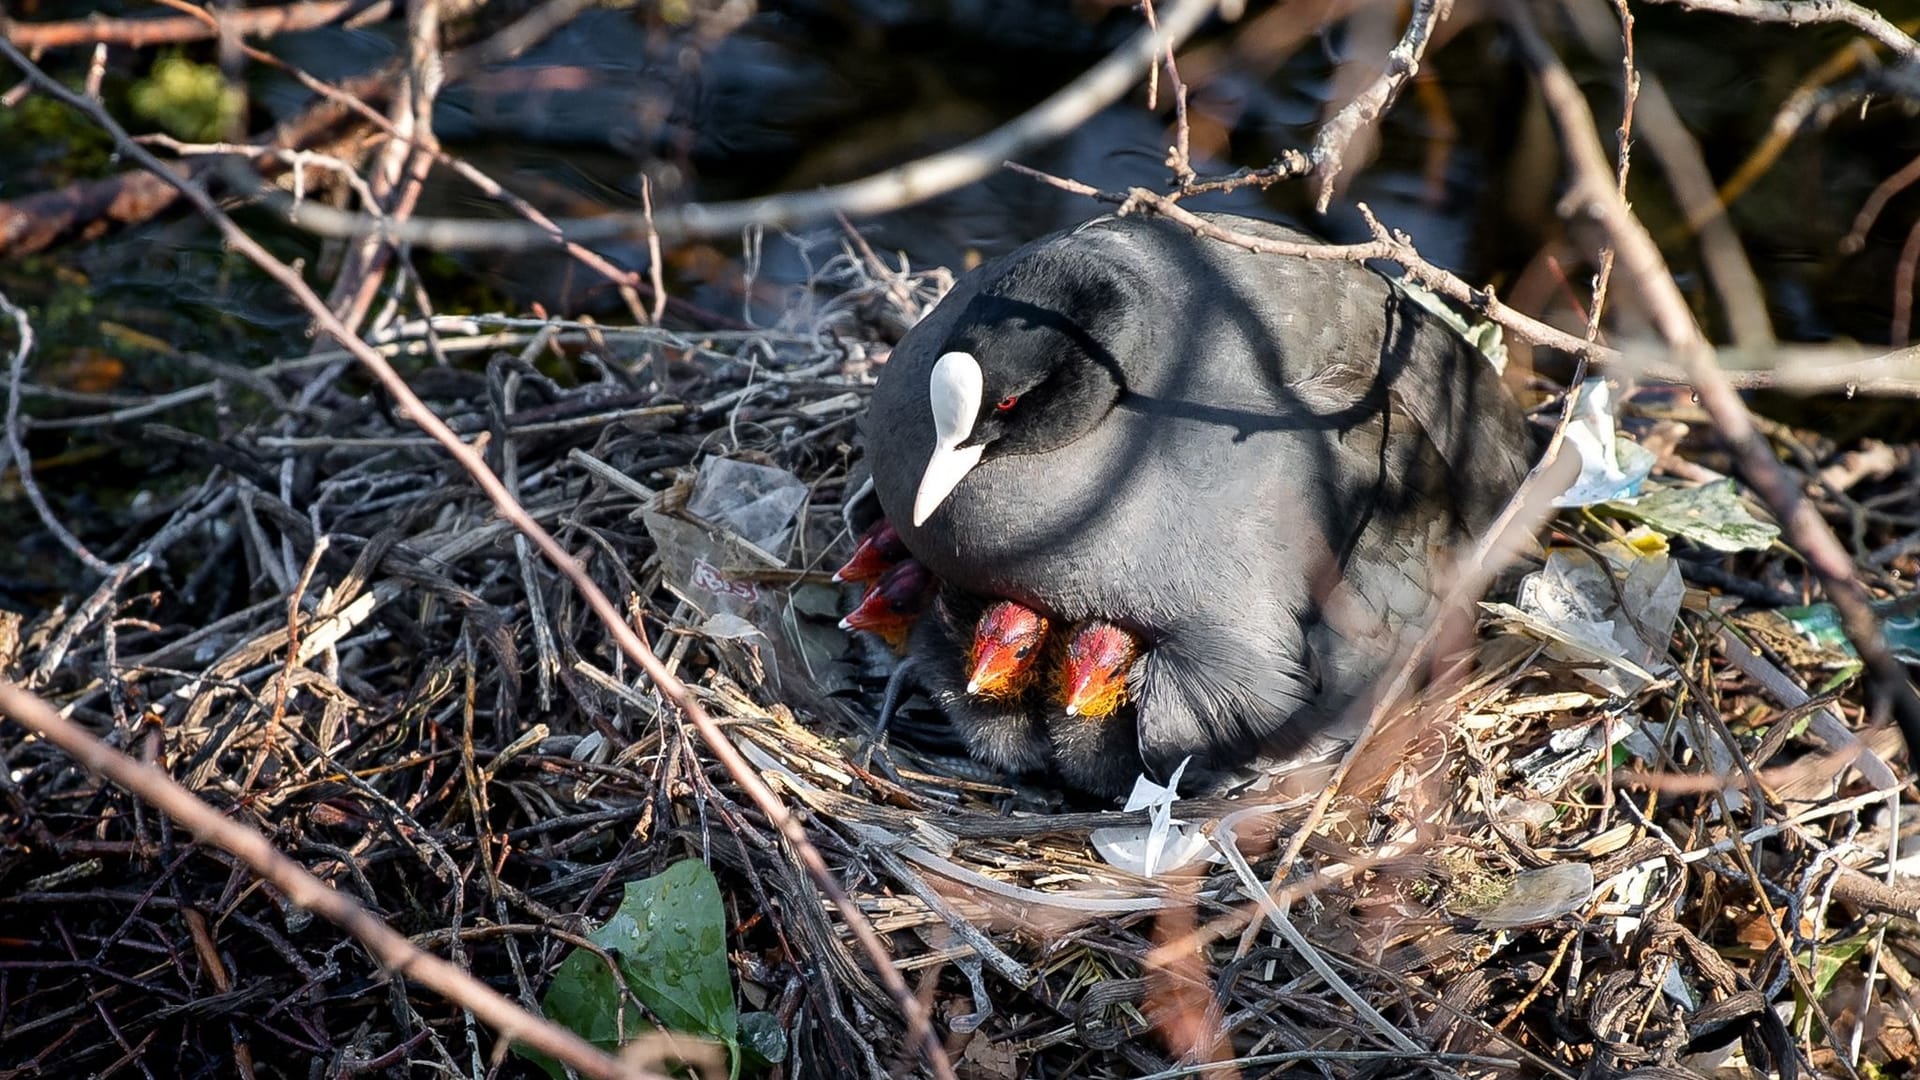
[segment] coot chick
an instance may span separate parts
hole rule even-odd
[[[1330,730],[1380,674],[1405,623],[1423,614],[1445,557],[1490,523],[1525,473],[1530,451],[1523,421],[1488,362],[1448,325],[1383,274],[1346,262],[1257,255],[1153,216],[1108,217],[1037,241],[968,275],[898,344],[876,385],[865,425],[867,455],[881,507],[908,547],[947,587],[1007,598],[1070,622],[1099,618],[1140,632],[1149,648],[1130,678],[1139,753],[1161,778],[1191,754],[1199,766],[1243,763],[1259,752],[1290,753]],[[1213,216],[1220,225],[1261,236],[1306,242],[1299,233],[1248,219]]]
[[[927,604],[934,582],[925,564],[909,557],[888,569],[866,592],[861,601],[839,624],[842,629],[866,631],[880,637],[897,653],[905,648],[909,635]]]
[[[1068,637],[1059,666],[1047,731],[1056,769],[1071,784],[1090,793],[1115,797],[1127,794],[1146,769],[1140,755],[1136,710],[1132,708],[1129,681],[1144,647],[1138,635],[1104,620],[1090,620],[1075,627]]]
[[[969,646],[965,670],[968,677],[965,689],[969,695],[1001,700],[1022,696],[1032,688],[1042,672],[1041,662],[1051,624],[1044,615],[1012,601],[997,601],[987,605],[976,621]]]
[[[881,518],[874,522],[861,537],[845,564],[834,572],[833,581],[839,583],[864,583],[876,581],[895,565],[908,558],[910,554],[898,533],[887,519]]]
[[[1015,774],[1045,769],[1050,757],[1045,721],[1048,681],[1042,677],[1048,646],[1049,621],[1029,607],[1008,602],[992,603],[943,587],[912,633],[908,646],[912,675],[932,702],[945,714],[978,760]]]

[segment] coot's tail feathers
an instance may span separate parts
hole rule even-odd
[[[1218,634],[1196,631],[1180,638],[1163,640],[1135,667],[1133,699],[1139,711],[1139,736],[1143,757],[1162,775],[1188,756],[1209,747],[1215,760],[1230,761],[1265,751],[1287,751],[1316,732],[1317,726],[1306,719],[1318,706],[1318,684],[1306,657],[1283,657],[1270,642],[1235,640],[1223,627]]]

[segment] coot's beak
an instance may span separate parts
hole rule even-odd
[[[1000,601],[986,608],[976,626],[970,652],[968,693],[991,699],[1003,699],[1017,696],[1033,681],[1049,627],[1049,620],[1032,609],[1012,601]]]
[[[932,575],[923,564],[909,558],[890,569],[868,591],[857,607],[840,621],[841,629],[866,631],[881,637],[897,650],[903,646],[915,620],[926,604],[933,582]]]
[[[900,561],[908,557],[908,551],[890,522],[883,518],[874,523],[862,536],[851,556],[833,575],[834,582],[869,582],[877,580]]]
[[[1135,634],[1111,623],[1091,621],[1077,627],[1069,639],[1060,688],[1061,702],[1067,715],[1101,719],[1111,715],[1127,700],[1127,673],[1142,651],[1143,644]]]
[[[913,510],[913,525],[923,525],[980,459],[983,447],[962,445],[970,437],[981,405],[984,379],[978,362],[967,352],[949,352],[939,358],[930,372],[929,399],[935,430],[935,444],[918,489]]]

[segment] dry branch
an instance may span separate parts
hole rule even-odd
[[[105,44],[137,49],[160,45],[181,44],[215,39],[230,34],[242,37],[265,37],[314,29],[345,19],[348,26],[384,21],[393,11],[391,0],[305,0],[281,6],[232,10],[219,6],[202,16],[190,15],[125,18],[94,17],[69,21],[36,23],[0,18],[0,35],[22,50],[31,51],[80,45]]]
[[[1790,26],[1826,25],[1845,25],[1853,28],[1895,53],[1905,62],[1920,61],[1920,44],[1879,13],[1849,0],[1650,0],[1650,2],[1668,4],[1696,11],[1727,15],[1756,22],[1784,24]]]
[[[1166,1077],[1305,1062],[1340,1080],[1407,1067],[1446,1076],[1679,1070],[1716,1013],[1753,1025],[1789,1055],[1796,1041],[1773,1017],[1785,970],[1713,947],[1756,930],[1802,972],[1865,924],[1874,960],[1837,963],[1865,981],[1912,949],[1912,880],[1888,877],[1902,801],[1853,782],[1835,740],[1875,762],[1895,749],[1887,731],[1856,738],[1860,686],[1782,693],[1829,677],[1817,664],[1713,641],[1723,616],[1688,613],[1669,651],[1685,686],[1622,701],[1566,691],[1567,670],[1484,637],[1416,717],[1440,756],[1379,736],[1312,808],[1251,814],[1248,802],[1190,800],[1178,806],[1246,865],[1195,868],[1189,881],[1142,880],[1097,862],[1088,830],[1140,823],[1145,814],[1063,812],[1056,792],[999,781],[909,742],[859,756],[871,700],[819,696],[815,670],[710,635],[661,574],[662,546],[631,524],[639,507],[671,515],[683,480],[717,458],[771,459],[814,491],[796,560],[755,580],[763,590],[822,579],[846,477],[846,442],[878,343],[847,330],[910,325],[952,278],[906,275],[858,246],[832,264],[861,272],[810,283],[819,321],[779,332],[697,334],[544,319],[435,317],[425,296],[370,349],[357,343],[249,368],[188,357],[209,381],[170,396],[83,396],[23,385],[24,397],[88,409],[52,420],[71,429],[121,423],[247,388],[282,415],[218,441],[172,429],[145,434],[205,465],[205,481],[104,554],[113,573],[19,651],[0,610],[0,673],[24,672],[70,715],[166,762],[189,787],[228,789],[323,879],[423,928],[416,941],[531,1002],[562,951],[624,881],[691,850],[722,873],[741,996],[771,1011],[824,1072],[882,1077],[909,1067],[876,977],[909,970],[971,1069],[1071,1075],[1101,1052],[1132,1074]],[[0,913],[33,950],[8,1049],[155,1066],[172,1031],[202,1032],[208,1049],[257,1057],[271,1041],[341,1050],[368,1030],[391,1041],[357,1067],[467,1072],[489,1044],[475,1024],[395,987],[383,1003],[345,1003],[332,987],[378,976],[324,929],[288,940],[269,895],[219,851],[176,848],[163,818],[86,778],[40,740],[0,740],[0,825],[32,841],[28,854],[0,850],[0,876],[31,881],[0,898]],[[1476,926],[1467,897],[1482,878],[1571,864],[1591,869],[1598,891],[1551,923],[1497,931]],[[1845,379],[1920,378],[1913,350],[1868,359],[1836,349],[1784,347],[1718,355],[1828,387]],[[436,421],[401,385],[399,416],[312,374],[369,355],[442,358],[414,386],[446,419],[430,438],[410,425]],[[789,843],[797,833],[834,869],[889,951],[861,959]],[[660,661],[613,652],[579,582],[587,572],[620,599]],[[146,624],[136,576],[175,607],[227,613],[203,626]],[[1630,717],[1655,744],[1632,773],[1611,771],[1613,724]],[[1455,633],[1439,619],[1382,695],[1390,702]],[[1374,239],[1335,256],[1419,259],[1412,241],[1369,220]],[[1777,551],[1741,566],[1753,595],[1777,602],[1785,559]],[[1530,761],[1591,730],[1595,740],[1558,780]],[[512,513],[521,507],[574,557],[543,563]],[[1176,198],[1121,191],[1101,198],[1194,223]],[[732,743],[753,768],[729,773],[696,751],[705,737]],[[1260,878],[1300,936],[1263,934]],[[449,469],[438,438],[466,465],[483,442],[501,478]],[[757,773],[804,813],[776,817],[748,784]],[[1879,544],[1920,499],[1874,503]],[[1707,739],[1733,756],[1703,761],[1685,728],[1725,720]],[[147,971],[161,952],[201,983],[180,989]],[[1763,781],[1738,810],[1719,800],[1730,774]],[[1912,480],[1914,460],[1887,455],[1874,482]],[[580,387],[547,380],[554,363],[589,376]],[[1565,518],[1570,543],[1611,535]],[[1725,573],[1718,562],[1686,572],[1694,586]],[[61,1024],[102,1046],[59,1045]],[[1256,177],[1298,176],[1303,155]],[[654,686],[678,689],[695,726]],[[1456,277],[1449,295],[1491,303]],[[1858,471],[1822,479],[1842,496]],[[1573,338],[1594,359],[1622,355]],[[1832,457],[1798,456],[1810,476]],[[636,681],[635,663],[671,678]],[[274,1011],[243,1008],[272,992]]]
[[[1215,9],[1214,0],[1182,0],[1159,11],[1159,30],[1145,29],[1055,94],[1008,123],[966,144],[866,178],[819,189],[731,202],[655,208],[651,216],[637,210],[584,219],[560,218],[554,222],[567,238],[582,243],[626,237],[644,240],[651,226],[663,242],[732,235],[749,226],[773,230],[832,220],[835,215],[866,217],[921,202],[988,176],[1006,161],[1069,132],[1126,94],[1164,53],[1189,37]],[[313,204],[293,205],[282,197],[270,195],[301,226],[325,236],[350,237],[373,231],[387,239],[445,250],[523,250],[547,245],[554,239],[546,229],[518,223],[418,217],[404,223],[387,223]]]
[[[1567,70],[1540,35],[1521,0],[1506,0],[1504,6],[1559,130],[1573,173],[1573,188],[1563,202],[1563,212],[1593,216],[1602,224],[1616,249],[1627,278],[1642,296],[1660,333],[1668,341],[1724,439],[1733,448],[1748,481],[1779,518],[1793,547],[1805,556],[1840,615],[1845,634],[1860,655],[1907,743],[1909,760],[1920,760],[1920,696],[1899,660],[1893,656],[1851,559],[1817,509],[1784,469],[1733,386],[1719,366],[1653,239],[1617,192],[1585,99]]]
[[[320,881],[275,848],[259,831],[235,822],[195,796],[163,770],[120,753],[64,717],[45,702],[11,682],[0,680],[0,714],[55,743],[84,767],[115,782],[213,844],[234,855],[301,908],[318,913],[356,937],[382,966],[400,978],[412,979],[466,1008],[500,1032],[503,1038],[542,1051],[599,1080],[659,1080],[657,1074],[616,1061],[567,1029],[531,1014],[454,965],[418,949],[344,893]]]
[[[368,346],[341,321],[295,270],[274,257],[234,223],[199,184],[172,176],[184,197],[219,230],[227,242],[293,295],[321,328],[356,358],[391,394],[403,415],[426,431],[468,472],[497,508],[575,587],[620,648],[693,723],[712,752],[779,831],[820,889],[830,898],[868,957],[937,1077],[951,1080],[953,1070],[930,1024],[927,1009],[908,988],[869,921],[847,895],[800,824],[683,683],[678,680],[568,551],[515,500],[476,449],[457,435],[419,398],[386,359]],[[121,151],[144,167],[171,177],[159,160],[137,142],[96,103],[70,92],[6,42],[0,42],[0,53],[44,92],[83,112],[111,136]]]
[[[1335,194],[1338,179],[1348,163],[1346,159],[1355,138],[1374,127],[1395,102],[1406,83],[1416,75],[1435,26],[1448,17],[1453,0],[1414,0],[1408,24],[1397,44],[1386,55],[1382,73],[1320,129],[1311,154],[1319,184],[1315,206],[1320,213],[1326,212]]]

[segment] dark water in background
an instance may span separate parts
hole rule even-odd
[[[641,175],[651,178],[658,202],[731,199],[852,179],[979,135],[1066,83],[1137,29],[1137,13],[1082,5],[953,0],[802,0],[669,26],[634,10],[589,12],[511,65],[447,89],[434,122],[447,144],[504,183],[560,216],[638,206]],[[1586,270],[1562,264],[1568,285],[1538,257],[1563,234],[1554,213],[1560,153],[1526,78],[1482,4],[1463,0],[1427,58],[1427,86],[1408,93],[1382,127],[1378,158],[1358,173],[1330,216],[1312,215],[1304,183],[1214,201],[1213,207],[1286,219],[1335,240],[1363,236],[1355,199],[1412,235],[1426,256],[1537,310],[1584,297]],[[1874,185],[1920,153],[1920,127],[1910,106],[1882,93],[1802,135],[1731,208],[1782,339],[1887,341],[1895,263],[1920,210],[1920,191],[1895,198],[1859,253],[1842,254],[1838,243]],[[1253,8],[1237,25],[1216,25],[1187,49],[1196,160],[1202,169],[1264,164],[1283,149],[1309,147],[1315,129],[1395,38],[1399,14],[1367,11],[1327,32],[1300,33],[1311,4]],[[1641,69],[1664,81],[1717,181],[1731,176],[1762,139],[1797,82],[1853,39],[1844,29],[1764,27],[1649,5],[1636,11]],[[198,223],[173,220],[55,256],[86,274],[95,305],[140,313],[153,305],[285,333],[301,323],[269,290],[253,290]],[[904,252],[914,265],[962,265],[1102,211],[1098,205],[1008,172],[926,204],[858,223],[876,250]],[[1109,189],[1164,184],[1170,113],[1147,111],[1138,95],[1024,162]],[[456,256],[472,295],[435,295],[445,309],[543,303],[552,311],[613,310],[611,294],[556,256]],[[395,54],[395,23],[364,30],[323,30],[273,39],[274,51],[325,78],[340,79]],[[1640,146],[1632,196],[1712,326],[1719,318],[1652,153]],[[737,241],[685,245],[667,257],[676,294],[732,316],[742,312]],[[837,242],[832,223],[765,241],[753,318],[771,320],[786,301],[777,286],[799,281]],[[1618,118],[1619,68],[1557,36],[1608,133]],[[253,73],[254,128],[303,108],[308,96],[288,79]],[[431,191],[421,213],[498,216],[500,209],[455,180]],[[193,345],[244,348],[246,341],[157,319],[142,328]],[[16,149],[0,151],[5,196],[34,190],[35,174]],[[645,265],[643,246],[612,244],[604,250],[625,265]],[[140,56],[121,49],[114,72],[120,82],[136,74]],[[282,252],[319,254],[310,239],[279,236]],[[48,59],[81,64],[84,49]]]
[[[1132,12],[1084,13],[1064,5],[848,2],[770,7],[709,45],[647,27],[627,12],[589,14],[505,72],[449,93],[437,125],[503,179],[530,191],[562,192],[582,208],[638,200],[638,176],[649,175],[661,200],[735,198],[846,180],[940,149],[987,130],[1070,80],[1136,28]],[[1222,199],[1214,206],[1289,220],[1335,240],[1363,237],[1356,199],[1413,235],[1427,257],[1543,305],[1566,303],[1568,291],[1536,257],[1563,237],[1556,215],[1559,150],[1524,74],[1479,5],[1461,3],[1425,67],[1432,91],[1409,93],[1384,124],[1377,157],[1325,219],[1311,213],[1304,183]],[[1909,107],[1882,94],[1800,137],[1730,210],[1764,287],[1777,331],[1785,339],[1887,341],[1895,263],[1920,208],[1920,194],[1896,198],[1857,255],[1842,254],[1838,243],[1873,186],[1920,153],[1920,127]],[[1217,27],[1187,50],[1197,156],[1202,169],[1264,164],[1283,150],[1308,147],[1318,125],[1398,34],[1396,13],[1364,14],[1332,31],[1300,36],[1298,6],[1255,10],[1237,26]],[[1717,181],[1730,177],[1762,140],[1797,82],[1852,39],[1845,31],[1748,25],[1651,6],[1638,12],[1637,45],[1643,72],[1664,81]],[[905,252],[915,264],[961,265],[1102,211],[1094,204],[1009,172],[923,205],[858,224],[878,250]],[[1024,163],[1110,189],[1165,183],[1169,114],[1148,112],[1137,97],[1102,114],[1074,136],[1028,154]],[[1718,317],[1656,160],[1641,146],[1632,195],[1712,325]],[[1595,102],[1603,133],[1617,121],[1619,67],[1568,44],[1563,48]],[[675,263],[692,297],[731,312],[732,265],[683,255]],[[542,295],[561,276],[537,261],[504,271],[480,258],[511,295]],[[807,272],[801,244],[768,242],[761,280],[795,282]],[[434,208],[451,213],[491,212],[456,194]],[[1584,294],[1585,271],[1565,265],[1574,293]],[[833,241],[831,224],[802,235]]]
[[[450,148],[558,217],[637,207],[643,175],[661,204],[739,198],[854,179],[981,135],[1065,84],[1138,29],[1138,13],[1124,8],[985,0],[789,0],[668,25],[653,13],[686,5],[590,12],[511,64],[446,89],[434,123]],[[1587,240],[1556,218],[1561,149],[1512,50],[1480,0],[1461,0],[1429,54],[1421,80],[1385,120],[1372,162],[1347,174],[1350,186],[1327,217],[1312,214],[1304,182],[1195,204],[1282,219],[1337,241],[1364,237],[1356,199],[1411,236],[1427,256],[1526,309],[1578,327],[1590,271],[1579,262]],[[1920,212],[1920,189],[1895,196],[1857,253],[1839,244],[1874,186],[1920,154],[1920,118],[1898,94],[1840,95],[1830,117],[1797,137],[1730,209],[1782,340],[1887,343],[1897,263]],[[35,311],[42,371],[77,350],[127,351],[105,322],[242,364],[305,351],[305,319],[197,220],[180,215],[0,269],[0,286]],[[1212,26],[1184,50],[1196,162],[1203,171],[1263,165],[1283,150],[1308,148],[1319,123],[1364,80],[1400,31],[1397,10],[1365,11],[1327,31],[1306,30],[1333,0],[1253,7],[1237,24]],[[1856,39],[1843,29],[1760,26],[1651,5],[1635,6],[1641,70],[1664,81],[1717,183],[1733,175],[1764,138],[1797,83]],[[1101,205],[1007,172],[925,204],[856,223],[877,251],[902,254],[915,266],[964,266],[1103,211]],[[742,295],[742,246],[735,237],[678,246],[666,255],[672,294],[720,314],[769,324],[805,306],[792,288],[841,245],[838,224],[764,238],[751,297]],[[558,254],[417,256],[440,312],[546,309],[625,318],[610,288]],[[1110,189],[1167,183],[1168,97],[1152,112],[1137,93],[1069,137],[1026,154],[1024,163]],[[1724,334],[1720,311],[1653,153],[1638,145],[1631,194],[1712,332]],[[397,23],[361,30],[322,30],[271,39],[269,48],[324,78],[341,79],[396,55]],[[57,139],[0,144],[0,198],[58,186],[72,171]],[[1551,27],[1609,139],[1618,117],[1620,69]],[[251,130],[304,108],[308,94],[284,76],[250,68]],[[285,257],[304,259],[324,286],[329,248],[254,211],[241,220]],[[420,213],[504,217],[503,210],[455,179],[432,184]],[[116,104],[157,53],[113,52],[106,94]],[[132,355],[127,391],[165,390],[188,376]],[[9,0],[9,11],[38,19],[73,14],[46,0]],[[44,62],[74,79],[85,69],[86,49],[49,53]],[[602,249],[617,262],[644,267],[644,245],[611,243]],[[1839,91],[1870,80],[1871,62],[1832,82]],[[1919,0],[1887,15],[1920,16]]]

